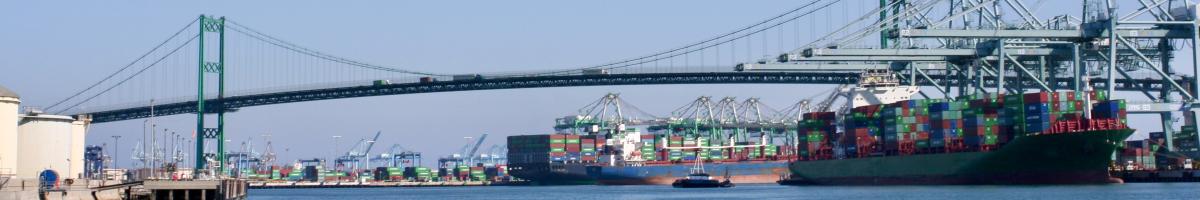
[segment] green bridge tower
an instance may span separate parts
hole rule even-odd
[[[217,168],[213,176],[224,175],[225,157],[224,152],[224,125],[223,121],[225,111],[223,103],[224,93],[224,67],[225,21],[224,17],[216,18],[201,15],[199,19],[198,48],[198,74],[197,97],[197,129],[195,167],[193,174],[195,178],[200,178],[208,168],[207,158],[215,157]],[[217,76],[217,98],[211,102],[206,102],[205,95],[205,75],[214,72]],[[217,34],[217,46],[215,62],[210,61],[212,56],[205,56],[206,46],[205,36],[210,33]],[[206,128],[205,119],[206,112],[211,110],[217,114],[216,128]],[[206,140],[216,140],[216,153],[205,153]],[[206,103],[212,103],[217,109],[206,109]]]

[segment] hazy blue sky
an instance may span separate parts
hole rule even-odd
[[[224,16],[273,35],[324,52],[364,61],[416,70],[441,72],[510,71],[557,69],[601,63],[663,50],[714,36],[799,6],[802,1],[772,0],[750,1],[542,1],[155,1],[87,1],[73,2],[11,1],[0,3],[0,70],[0,83],[22,94],[24,105],[47,106],[122,66],[200,14]],[[334,153],[331,135],[343,135],[340,152],[352,142],[381,130],[385,133],[376,148],[379,152],[394,144],[425,153],[426,165],[433,165],[432,159],[458,150],[467,140],[462,137],[492,134],[483,147],[503,143],[503,135],[551,133],[554,118],[568,114],[608,92],[620,92],[625,99],[652,113],[663,115],[701,95],[748,97],[760,97],[768,104],[779,109],[830,86],[772,85],[662,85],[654,86],[606,86],[437,93],[333,100],[245,108],[228,116],[227,137],[237,142],[265,134],[274,135],[275,149],[284,163],[299,158],[326,157]],[[112,143],[111,135],[122,135],[120,161],[128,167],[130,145],[141,139],[142,120],[95,124],[87,139],[89,144]],[[194,127],[194,115],[159,117],[160,126],[188,134]],[[838,25],[829,20],[853,17],[834,12],[810,20],[818,30]],[[855,1],[835,9],[864,9],[854,5],[875,6],[874,1]],[[1076,3],[1053,2],[1038,7],[1078,7]]]

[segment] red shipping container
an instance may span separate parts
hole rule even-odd
[[[1038,93],[1028,93],[1023,95],[1023,99],[1025,103],[1043,103],[1048,101],[1049,99],[1048,93],[1040,92]]]

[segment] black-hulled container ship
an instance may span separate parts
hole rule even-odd
[[[855,106],[842,114],[831,112],[808,113],[798,126],[805,141],[799,147],[798,159],[789,164],[789,178],[779,182],[784,184],[888,185],[893,184],[1090,184],[1121,182],[1107,173],[1114,154],[1133,131],[1127,127],[1124,100],[1106,100],[1106,93],[1066,91],[1003,95],[982,93],[955,99],[935,99],[903,100],[885,104]],[[844,132],[834,132],[840,123]],[[860,88],[866,94],[871,88]]]

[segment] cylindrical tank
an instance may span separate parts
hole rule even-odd
[[[47,170],[53,170],[61,174],[75,174],[70,170],[71,162],[72,122],[76,120],[68,116],[50,115],[31,109],[21,116],[18,125],[18,155],[19,162],[17,176],[23,178],[37,178],[40,172]]]
[[[18,128],[17,128],[20,97],[14,92],[0,85],[0,175],[9,175],[16,174],[18,167],[19,160],[18,147]]]
[[[90,115],[80,115],[75,117],[75,121],[71,122],[70,143],[70,153],[69,151],[70,158],[69,163],[70,161],[69,172],[72,174],[63,174],[63,178],[79,178],[83,177],[86,160],[84,156],[86,149],[85,143],[86,133],[91,122]]]

